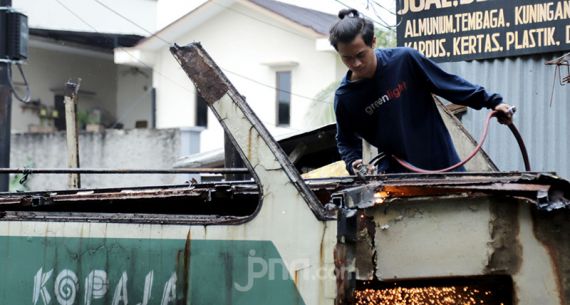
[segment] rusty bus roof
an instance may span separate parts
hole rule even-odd
[[[316,193],[327,194],[324,198],[329,200],[332,193],[347,189],[368,186],[377,191],[382,191],[391,199],[419,197],[497,195],[525,198],[539,205],[557,201],[560,207],[568,207],[570,202],[570,182],[551,173],[527,172],[510,172],[482,173],[469,172],[465,173],[421,174],[397,174],[368,176],[366,182],[354,176],[312,179],[306,179],[305,183]],[[4,210],[13,205],[41,205],[47,203],[58,203],[82,201],[112,201],[143,199],[148,200],[158,200],[168,198],[201,198],[206,194],[219,191],[229,194],[240,194],[257,195],[257,185],[252,181],[223,181],[219,182],[139,187],[113,188],[70,190],[12,193],[0,193],[0,209]]]

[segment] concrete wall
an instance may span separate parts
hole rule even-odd
[[[242,95],[246,96],[248,102],[259,117],[274,134],[281,134],[303,129],[305,125],[304,118],[313,97],[321,90],[337,79],[337,58],[335,52],[322,52],[316,50],[316,37],[296,29],[289,23],[282,22],[268,14],[240,3],[237,3],[175,41],[181,45],[195,41],[199,41],[223,70]],[[195,126],[195,102],[194,89],[190,81],[168,50],[166,43],[157,56],[153,79],[154,85],[157,89],[157,127],[164,128],[186,126]],[[290,67],[292,74],[292,99],[290,128],[275,128],[276,111],[275,71],[289,68],[271,67],[266,63],[286,61],[298,62],[296,66]],[[210,113],[208,129],[202,133],[201,152],[223,146],[223,131]]]
[[[151,169],[171,168],[176,159],[180,156],[181,152],[181,137],[179,129],[164,129],[160,130],[139,129],[135,130],[108,130],[102,133],[81,133],[79,137],[80,155],[80,165],[84,168],[120,168],[125,169],[142,168]],[[64,131],[50,134],[40,134],[20,133],[12,135],[11,152],[11,167],[57,168],[67,168],[66,140]],[[81,175],[82,188],[137,186],[182,183],[188,179],[183,175],[156,175]],[[67,182],[68,176],[64,174],[52,175],[38,174],[30,176],[26,185],[31,190],[48,190],[67,189]]]

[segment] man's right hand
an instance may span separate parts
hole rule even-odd
[[[374,174],[375,168],[376,167],[370,164],[364,164],[362,159],[358,159],[354,161],[353,161],[351,165],[352,169],[355,174],[360,171],[362,166],[366,166],[366,170],[365,174],[368,175]]]
[[[512,124],[513,118],[513,116],[516,110],[516,107],[510,105],[505,103],[501,103],[494,108],[494,110],[498,111],[499,115],[497,117],[499,123],[503,124],[508,125]]]

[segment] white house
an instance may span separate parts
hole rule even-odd
[[[115,50],[115,63],[153,68],[153,86],[156,90],[156,128],[204,126],[200,141],[201,152],[223,146],[223,130],[197,95],[193,86],[169,51],[172,42],[181,45],[196,41],[201,43],[270,130],[277,135],[301,130],[308,126],[306,115],[311,104],[315,102],[315,95],[341,77],[346,70],[328,42],[328,29],[337,20],[336,16],[271,0],[209,0],[130,48],[120,48]]]

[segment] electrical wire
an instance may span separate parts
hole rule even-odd
[[[323,103],[328,104],[332,104],[332,102],[322,101],[306,96],[293,92],[279,89],[275,87],[256,80],[236,72],[231,71],[222,67],[219,68],[224,71],[246,80],[250,81],[259,85],[279,91],[289,93],[294,96],[306,99],[311,101]],[[110,11],[146,32],[152,34],[149,38],[153,37],[157,38],[167,45],[172,45],[173,43],[166,40],[156,33],[153,33],[136,23],[136,22],[121,14],[107,5],[103,3],[99,0],[92,0],[94,1]],[[257,21],[285,31],[299,36],[308,39],[304,36],[289,30],[267,22],[226,6],[224,6],[212,0],[212,3],[226,8],[231,11],[235,12]],[[131,54],[125,49],[123,49],[128,55],[137,61],[145,65],[147,68],[151,69],[153,68]],[[81,21],[87,24],[83,19],[78,17]],[[93,26],[89,25],[95,32],[96,30]],[[165,76],[158,73],[166,79],[169,78]],[[56,1],[61,3],[60,0],[54,0]],[[66,7],[66,9],[70,9]],[[75,13],[72,14],[76,15]]]
[[[259,85],[275,90],[289,93],[294,96],[309,100],[310,101],[332,105],[331,102],[317,100],[291,91],[283,90],[254,79],[220,67],[224,71],[231,74]],[[161,77],[173,84],[188,92],[193,93],[188,87],[180,84],[162,73],[158,71],[129,52],[128,49],[122,49],[126,54],[137,62],[141,64],[146,68],[151,69]],[[101,33],[96,28],[76,13],[70,8],[59,0],[54,0],[79,20],[97,33]],[[93,0],[117,15],[147,32],[152,33],[139,25],[125,16],[117,12],[110,7],[97,0]],[[155,33],[152,37],[156,37],[166,45],[172,45],[172,44]],[[298,132],[302,131],[302,130],[290,127],[284,127],[290,130]],[[272,126],[275,124],[264,121],[261,122],[268,126]],[[119,122],[118,120],[112,125],[114,126]],[[255,19],[256,20],[266,24],[268,23],[265,22]]]
[[[73,15],[97,33],[100,33],[96,28],[82,18],[59,0],[54,0],[67,10]],[[229,73],[234,74],[248,80],[267,87],[278,90],[277,88],[263,83],[239,74],[228,70],[223,70]],[[169,78],[163,74],[155,70],[162,77],[167,80],[176,85],[189,92],[193,93],[193,91]],[[141,60],[137,58],[132,54],[126,50],[124,50],[129,56],[146,67],[152,70],[152,67]],[[148,92],[145,92],[141,97],[137,99],[137,103],[145,97]],[[165,43],[170,44],[165,40],[157,35],[155,36]],[[289,127],[285,128],[295,131],[303,131],[301,130]],[[294,95],[300,97],[308,98],[301,95],[296,94],[292,92],[288,92]],[[270,126],[274,124],[264,121],[263,121],[261,122],[265,124]],[[127,17],[117,13],[117,15],[128,20]],[[120,121],[118,120],[112,125],[115,126]],[[324,103],[331,104],[330,102],[326,102]],[[104,6],[110,9],[110,7]],[[129,21],[132,23],[135,21]],[[93,0],[98,1],[99,0]]]
[[[312,98],[290,91],[277,88],[271,85],[266,84],[262,82],[237,73],[227,69],[221,68],[224,72],[235,75],[241,78],[257,84],[277,91],[292,94],[290,95],[306,99],[311,101],[325,104],[332,105],[332,102],[323,101]]]
[[[159,71],[154,70],[152,66],[146,63],[138,58],[126,49],[122,50],[130,57],[142,65],[146,68],[151,69],[161,77],[174,84],[180,88],[188,92],[193,93],[186,85],[179,84],[178,82],[170,78]],[[96,33],[101,34],[96,28],[89,23],[67,6],[59,0],[53,0],[58,3],[65,9],[78,19],[83,23],[89,27]]]
[[[152,88],[148,88],[150,89],[145,90],[139,97],[135,99],[133,103],[128,103],[130,104],[128,108],[124,112],[125,114],[120,117],[116,119],[114,123],[110,125],[109,129],[114,129],[122,120],[126,119],[133,109],[140,104],[141,101],[146,99],[149,98],[149,94],[152,90]],[[290,127],[283,127],[286,129],[291,130],[295,132],[301,132],[302,130]],[[266,121],[260,120],[263,123],[267,126],[272,126],[276,124],[272,123]]]
[[[305,39],[312,40],[312,39],[298,33],[272,23],[267,22],[263,20],[250,15],[241,11],[237,10],[233,8],[219,3],[214,0],[209,0],[213,3],[228,10],[246,17],[259,22],[292,34]]]
[[[224,71],[231,74],[262,86],[282,92],[289,93],[294,96],[316,102],[327,104],[332,104],[332,102],[318,100],[307,96],[290,91],[280,89],[236,72],[220,67]],[[173,42],[168,41],[157,34],[146,29],[127,17],[113,9],[99,0],[92,0],[94,1],[123,19],[152,35],[151,37],[155,37],[162,41],[166,45],[173,45]],[[213,0],[210,1],[215,4],[259,22],[282,30],[299,36],[308,39],[308,38],[292,31],[264,21],[227,6],[225,6]],[[148,68],[152,69],[152,67],[146,64],[139,59],[130,54],[126,49],[122,49],[131,57],[141,63],[142,63]],[[83,18],[78,17],[82,22],[88,24]],[[94,31],[98,32],[93,26],[89,25]],[[64,6],[67,10],[71,10],[68,7]],[[61,4],[60,0],[54,0],[60,3]],[[169,78],[164,76],[166,80]]]
[[[214,0],[209,0],[214,4],[246,17],[279,29],[298,36],[305,39],[311,39],[296,32],[290,30],[286,28],[278,26],[278,25],[267,22],[263,20],[250,15],[238,10],[232,8],[226,5],[218,3]],[[155,33],[152,32],[141,26],[137,23],[112,8],[100,0],[92,0],[95,2],[127,21],[151,35],[151,36],[147,38],[156,37],[167,44],[172,45],[173,43],[166,40],[161,37]]]
[[[13,96],[21,102],[26,103],[30,102],[31,98],[31,92],[29,84],[26,78],[20,63],[16,63],[16,64],[24,82],[26,89],[26,95],[22,98],[17,92],[11,78],[11,64],[7,65],[8,69],[6,69],[6,70],[8,74],[9,85],[11,89]]]
[[[388,30],[393,32],[396,33],[396,31],[392,28],[381,23],[373,19],[370,19],[372,22],[382,27],[387,29]],[[345,3],[339,0],[334,0],[334,1],[339,3],[347,8],[351,8],[353,7],[349,6]]]
[[[81,21],[83,23],[89,27],[94,31],[99,34],[100,32],[94,27],[77,14],[62,2],[59,0],[54,0],[75,17]]]
[[[383,19],[377,11],[374,5],[375,4],[370,5],[376,17],[384,23],[385,23],[385,27],[393,29],[399,27],[403,20],[403,18],[398,22],[394,25],[391,25]],[[373,1],[374,4],[375,2],[378,6],[379,5],[377,2]],[[371,0],[366,0],[369,1]]]
[[[390,27],[390,26],[379,14],[376,10],[375,6],[372,3],[371,5],[369,0],[367,0],[367,4],[366,8],[368,9],[370,8],[376,17],[383,23],[385,27]]]
[[[97,3],[108,10],[125,20],[135,26],[151,35],[146,39],[156,37],[165,43],[169,45],[173,45],[173,42],[168,41],[157,35],[157,34],[150,31],[145,28],[127,17],[112,8],[106,4],[99,0],[93,0]]]
[[[372,2],[389,13],[396,16],[397,14],[391,10],[387,8],[375,0],[368,0],[366,1],[370,1]]]

